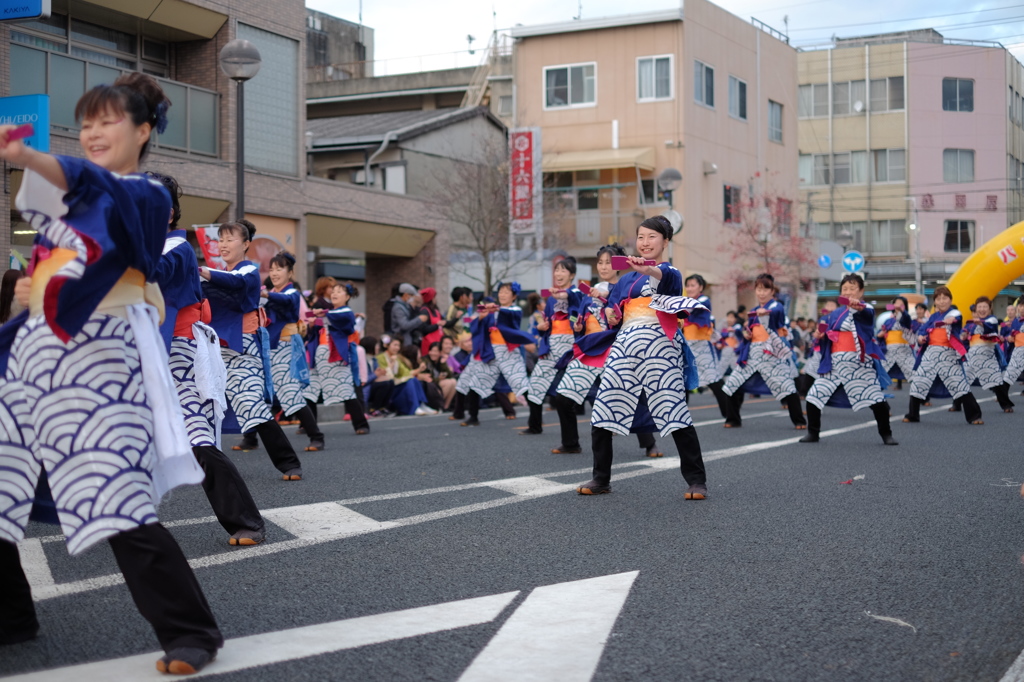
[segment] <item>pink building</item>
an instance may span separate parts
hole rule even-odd
[[[829,49],[805,51],[798,56],[799,85],[800,185],[808,229],[822,238],[845,242],[866,255],[869,291],[881,296],[915,291],[918,252],[915,235],[919,237],[921,279],[925,294],[946,281],[968,255],[1004,229],[1024,219],[1024,200],[1021,165],[1024,158],[1024,67],[999,43],[947,40],[934,29],[837,40]]]

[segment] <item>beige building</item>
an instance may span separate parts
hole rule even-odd
[[[701,273],[712,285],[709,292],[718,311],[737,305],[736,281],[728,277],[734,265],[726,247],[736,199],[766,194],[797,199],[796,53],[782,35],[761,24],[755,26],[704,0],[688,0],[682,9],[514,28],[515,127],[538,127],[542,130],[545,195],[545,244],[592,261],[598,246],[614,241],[630,246],[640,220],[669,210],[668,200],[657,188],[657,176],[668,167],[680,170],[684,181],[671,199],[685,226],[673,243],[673,263],[685,273]]]

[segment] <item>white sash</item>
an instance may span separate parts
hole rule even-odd
[[[226,368],[220,350],[219,337],[213,328],[201,322],[195,322],[192,327],[193,334],[196,344],[194,373],[197,390],[202,401],[212,400],[214,408],[214,423],[216,442],[220,443],[222,421],[227,408],[226,395]]]

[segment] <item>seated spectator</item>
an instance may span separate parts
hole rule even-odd
[[[427,371],[419,376],[424,382],[424,388],[428,399],[428,403],[432,408],[447,411],[455,395],[456,380],[442,353],[442,343],[436,342],[430,345],[426,356],[422,359]]]
[[[376,356],[377,368],[375,372],[376,380],[372,383],[380,385],[375,399],[379,402],[385,400],[384,406],[402,415],[414,415],[436,414],[436,410],[429,408],[421,383],[418,379],[419,374],[426,370],[420,367],[413,369],[407,359],[401,354],[402,343],[400,338],[389,338],[384,352]],[[375,400],[374,388],[371,388],[371,404]],[[383,395],[384,387],[389,389],[385,399]]]

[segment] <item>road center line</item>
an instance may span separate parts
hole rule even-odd
[[[576,485],[547,481],[549,485],[541,484],[539,480],[574,475],[585,476],[591,473],[590,466],[529,477],[521,477],[434,488],[267,510],[263,512],[266,517],[281,525],[300,537],[279,542],[266,543],[250,548],[230,550],[189,560],[189,564],[195,569],[227,564],[399,527],[405,527],[573,491]],[[507,497],[386,521],[377,521],[348,508],[349,505],[458,491],[489,486],[513,494]],[[118,573],[66,583],[45,582],[50,571],[43,552],[29,550],[27,559],[23,553],[23,565],[37,601],[98,589],[123,583],[123,577]],[[677,468],[679,464],[674,456],[640,461],[616,464],[615,481]],[[800,437],[782,439],[710,451],[703,455],[705,461],[714,461],[795,444]],[[821,432],[820,437],[825,438],[875,426],[874,420]],[[174,522],[166,525],[184,525],[216,521],[212,516]],[[328,513],[340,526],[333,526],[316,517],[318,513]],[[924,414],[946,411],[945,405],[920,411]],[[58,535],[38,539],[41,541],[54,541],[63,538]],[[988,402],[995,398],[984,398],[977,402]],[[633,469],[622,472],[625,467]]]

